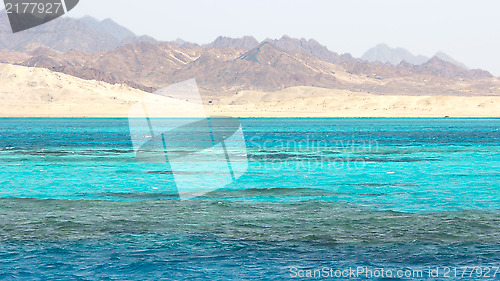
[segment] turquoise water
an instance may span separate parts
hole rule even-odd
[[[117,279],[217,279],[221,280],[260,279],[282,280],[290,277],[290,267],[309,269],[357,267],[422,270],[427,273],[433,267],[479,266],[484,268],[500,266],[500,119],[241,119],[249,162],[247,172],[228,186],[189,201],[179,200],[172,167],[166,163],[146,163],[136,160],[126,119],[0,119],[0,279]]]

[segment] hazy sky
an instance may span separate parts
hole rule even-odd
[[[161,40],[171,41],[179,38],[198,43],[208,43],[220,35],[235,37],[246,35],[252,35],[260,41],[266,38],[279,38],[284,34],[294,37],[313,38],[327,46],[330,50],[341,53],[348,52],[357,57],[361,56],[365,51],[379,43],[385,43],[392,47],[403,47],[416,54],[431,56],[438,51],[442,51],[471,67],[487,69],[496,75],[500,75],[500,0],[418,0],[347,0],[343,1],[329,0],[269,0],[265,1],[257,0],[250,1],[232,0],[181,0],[177,1],[161,0],[80,0],[80,4],[68,15],[74,17],[90,15],[99,19],[111,18],[139,35],[146,34]]]

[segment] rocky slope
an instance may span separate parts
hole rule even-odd
[[[389,63],[393,65],[397,65],[403,62],[409,63],[415,65],[421,65],[428,62],[431,58],[425,56],[412,54],[411,52],[403,48],[392,48],[385,44],[380,44],[368,50],[360,59],[370,62]],[[443,52],[439,51],[434,56],[445,62],[448,62],[455,65],[468,70],[468,67]]]
[[[99,21],[91,17],[85,17],[81,19],[75,19],[67,17],[62,17],[54,20],[46,24],[21,32],[13,34],[5,10],[0,11],[0,49],[4,49],[16,51],[22,51],[31,45],[45,46],[57,51],[66,52],[71,50],[75,50],[92,53],[102,51],[109,51],[127,44],[143,42],[144,41],[157,43],[155,39],[147,36],[137,36],[129,30],[109,19],[103,21]]]
[[[64,17],[31,30],[17,34],[7,33],[9,27],[5,17],[0,17],[0,62],[47,69],[88,80],[95,80],[113,84],[124,84],[143,91],[152,92],[173,83],[196,78],[202,91],[214,95],[231,95],[243,90],[274,91],[299,86],[310,86],[379,94],[420,95],[424,94],[487,95],[499,95],[496,79],[486,71],[469,69],[450,62],[443,53],[421,64],[403,61],[395,65],[356,59],[348,54],[337,54],[314,40],[298,39],[285,36],[279,39],[267,39],[260,43],[253,37],[234,38],[220,37],[210,44],[202,46],[180,40],[170,43],[160,43],[150,37],[137,37],[127,29],[110,20],[99,21],[88,17],[78,20]],[[394,62],[402,58],[410,58],[405,55],[397,58]]]
[[[361,58],[362,59],[370,62],[374,62],[389,63],[393,65],[397,65],[404,61],[412,64],[419,65],[426,62],[430,59],[424,56],[418,55],[414,55],[406,49],[402,48],[392,48],[385,44],[380,44],[365,52]]]

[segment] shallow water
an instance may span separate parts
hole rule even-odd
[[[189,201],[179,200],[172,168],[167,163],[141,163],[135,157],[126,119],[0,119],[0,279],[150,279],[288,279],[291,265],[304,269],[365,267],[392,269],[420,269],[427,273],[434,267],[482,266],[487,267],[500,266],[500,251],[500,119],[241,119],[249,163],[248,171],[230,185]]]

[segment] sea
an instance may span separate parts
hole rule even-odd
[[[238,119],[243,138],[237,143],[239,160],[244,159],[245,169],[236,175],[221,173],[213,178],[207,177],[214,165],[199,163],[182,172],[194,183],[214,187],[188,199],[179,194],[178,176],[168,161],[139,161],[128,119],[28,118],[2,118],[0,122],[0,280],[290,280],[500,280],[500,119],[383,119],[316,119],[312,118]],[[208,148],[207,160],[212,157]]]

